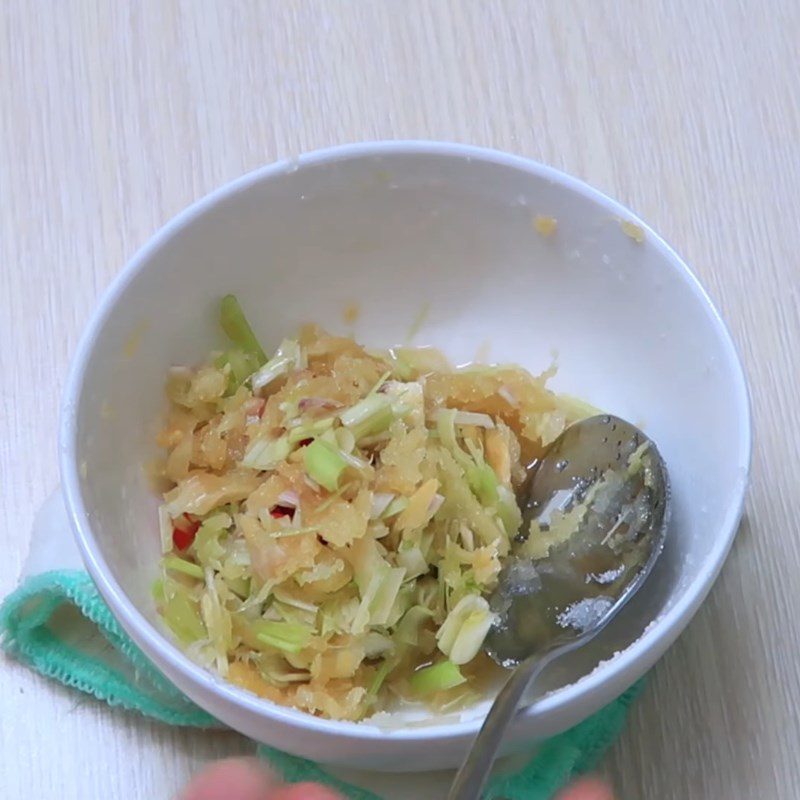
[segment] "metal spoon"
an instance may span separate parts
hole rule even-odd
[[[505,733],[531,683],[550,662],[583,645],[597,635],[644,582],[663,547],[669,514],[669,482],[666,467],[654,443],[633,425],[613,416],[596,416],[570,426],[532,466],[518,498],[524,520],[490,603],[498,618],[483,647],[502,666],[515,669],[496,698],[451,787],[447,800],[478,800]],[[532,521],[537,528],[528,538]]]

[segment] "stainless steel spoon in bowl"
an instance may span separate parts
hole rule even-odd
[[[668,471],[656,447],[638,428],[614,416],[595,416],[570,426],[531,467],[518,498],[524,521],[490,602],[497,619],[483,647],[496,662],[514,670],[495,700],[448,794],[448,800],[478,800],[506,731],[535,677],[552,661],[581,646],[598,634],[643,583],[662,549],[668,523],[670,502]]]

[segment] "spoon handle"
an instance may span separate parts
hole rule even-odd
[[[552,651],[532,655],[516,667],[497,696],[483,724],[453,782],[446,800],[479,800],[483,788],[489,775],[505,733],[518,708],[521,698],[529,686],[552,657]]]

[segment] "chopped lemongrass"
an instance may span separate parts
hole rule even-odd
[[[374,625],[382,625],[386,624],[405,577],[405,568],[400,567],[386,569],[383,574],[377,591],[370,605],[370,623]]]
[[[204,572],[202,567],[198,565],[176,556],[167,556],[163,558],[162,563],[165,569],[182,573],[188,576],[203,579],[204,577]]]
[[[251,580],[243,576],[236,578],[228,578],[226,582],[229,589],[241,599],[246,599],[250,593],[251,587]]]
[[[315,614],[318,610],[317,605],[304,601],[298,597],[296,592],[294,593],[285,588],[276,587],[274,593],[275,597],[281,602],[307,612]]]
[[[303,458],[305,467],[309,477],[317,483],[332,492],[337,491],[340,476],[348,464],[346,460],[338,449],[324,441],[317,439],[303,449]]]
[[[395,630],[395,637],[399,642],[416,647],[419,641],[419,634],[422,627],[432,616],[431,610],[422,605],[415,605],[408,609],[400,621]]]
[[[483,451],[472,440],[467,440],[466,444],[474,463],[466,468],[466,476],[473,492],[483,506],[493,506],[497,504],[498,498],[498,481],[496,473],[485,461]]]
[[[493,506],[497,503],[498,497],[498,487],[496,474],[492,468],[484,462],[482,462],[470,468],[467,472],[467,478],[471,489],[481,504],[485,506]]]
[[[409,502],[408,498],[402,496],[394,498],[380,515],[381,519],[388,519],[404,511],[408,506]]]
[[[201,617],[198,601],[192,597],[188,589],[171,580],[166,580],[163,590],[165,597],[162,615],[166,624],[179,639],[187,644],[199,640],[205,639],[207,635],[206,629]]]
[[[382,662],[380,667],[376,671],[367,693],[369,697],[374,698],[378,693],[381,687],[395,665],[395,662],[387,659]]]
[[[369,462],[359,457],[339,449],[338,452],[348,465],[359,471],[363,471],[369,468]]]
[[[303,423],[290,429],[287,436],[290,443],[294,444],[309,438],[315,438],[322,435],[327,431],[332,428],[334,421],[334,417],[330,417],[311,422]]]
[[[387,381],[381,390],[392,404],[393,411],[396,417],[406,419],[412,426],[423,427],[425,423],[425,406],[423,385],[419,382],[406,383],[397,381]]]
[[[259,470],[266,470],[273,469],[291,453],[293,446],[286,435],[276,439],[268,440],[259,439],[253,442],[248,449],[241,461],[243,466]]]
[[[223,330],[231,341],[245,352],[255,357],[259,366],[264,364],[267,360],[266,355],[247,320],[237,299],[233,294],[224,296],[220,304],[220,323]]]
[[[226,395],[231,395],[259,368],[260,363],[255,355],[238,348],[234,348],[222,354],[215,362],[215,366],[226,371],[228,375],[228,385]]]
[[[429,566],[420,548],[413,545],[412,547],[400,550],[397,555],[397,560],[398,566],[404,567],[406,571],[405,580],[411,580],[425,574],[429,571]]]
[[[455,426],[455,417],[458,412],[453,409],[441,409],[436,416],[436,429],[440,439],[444,445],[450,452],[460,466],[466,471],[472,467],[474,463],[458,444],[456,437]]]
[[[431,478],[420,486],[409,499],[408,505],[401,513],[397,519],[395,524],[398,530],[411,530],[423,527],[430,520],[434,513],[431,509],[439,486],[439,480]]]
[[[348,482],[338,487],[340,488],[333,492],[318,505],[315,509],[315,513],[318,514],[325,510],[335,503],[342,495],[354,488],[357,484],[354,482]]]
[[[395,498],[395,494],[391,493],[385,493],[377,492],[372,495],[370,515],[370,519],[377,519],[381,517]]]
[[[153,583],[151,589],[152,596],[157,605],[161,606],[166,602],[165,583],[165,578],[159,577]]]
[[[203,521],[196,533],[193,545],[198,561],[204,566],[211,566],[217,569],[221,569],[221,561],[225,555],[225,550],[220,541],[231,521],[227,514],[216,514]]]
[[[358,442],[358,446],[361,448],[371,448],[386,443],[392,439],[389,429],[381,433],[369,436],[362,437]]]
[[[509,538],[513,538],[517,533],[522,523],[522,516],[515,496],[512,490],[502,484],[497,486],[498,501],[497,504],[497,512],[506,534]]]
[[[170,552],[173,548],[173,527],[172,520],[166,506],[162,504],[158,510],[159,524],[162,554]]]
[[[300,505],[299,495],[294,491],[288,490],[281,493],[278,497],[278,502],[283,506],[292,508],[296,508]]]
[[[356,442],[355,436],[349,429],[342,427],[335,429],[334,433],[337,445],[342,452],[346,454],[351,454],[355,448]]]
[[[279,530],[273,531],[269,534],[271,538],[277,539],[302,535],[310,533],[317,533],[320,529],[316,526],[308,526],[310,527],[298,528],[287,527]]]
[[[343,425],[351,431],[357,441],[365,437],[375,435],[387,430],[390,426],[395,417],[390,400],[382,394],[376,394],[365,398],[341,413],[340,418]]]
[[[372,659],[393,651],[394,644],[390,636],[374,631],[368,631],[365,635],[363,644],[366,657]]]
[[[435,515],[444,503],[445,499],[443,495],[436,493],[431,500],[429,505],[428,512],[431,516]]]
[[[464,425],[475,426],[490,429],[495,428],[495,423],[491,416],[487,414],[475,412],[463,411],[457,411],[452,419],[456,425]]]
[[[386,371],[379,379],[369,392],[367,396],[371,396],[379,392],[391,375],[391,371]]]
[[[363,594],[360,606],[353,623],[353,633],[364,633],[369,625],[385,625],[388,619],[406,573],[404,568],[392,568],[386,562],[382,562],[372,575]]]
[[[226,354],[228,362],[230,365],[232,374],[236,381],[237,387],[246,381],[258,368],[261,364],[255,355],[238,350],[231,350]]]
[[[340,408],[342,404],[339,401],[327,398],[315,397],[303,397],[297,403],[297,407],[300,412],[305,412],[311,409],[324,409],[331,410]]]
[[[421,696],[450,689],[465,683],[466,679],[462,674],[457,665],[447,660],[417,671],[411,676],[409,683],[413,691]]]
[[[269,361],[251,376],[251,385],[254,392],[258,392],[280,377],[284,376],[293,370],[295,365],[295,359],[291,356],[277,356]]]

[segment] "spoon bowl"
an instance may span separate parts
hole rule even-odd
[[[486,651],[501,665],[511,668],[528,656],[597,630],[613,616],[646,578],[663,548],[669,513],[669,484],[666,467],[655,445],[638,428],[617,417],[606,415],[589,418],[571,426],[550,446],[545,455],[531,466],[519,498],[523,514],[522,528],[491,601],[498,618],[485,643]]]
[[[478,800],[506,730],[535,677],[553,660],[585,644],[602,630],[643,583],[663,549],[669,518],[669,480],[667,470],[655,444],[633,425],[617,417],[601,415],[574,424],[552,443],[542,458],[532,464],[519,496],[524,521],[490,603],[497,618],[483,646],[496,662],[514,670],[495,700],[453,784],[447,800]]]

